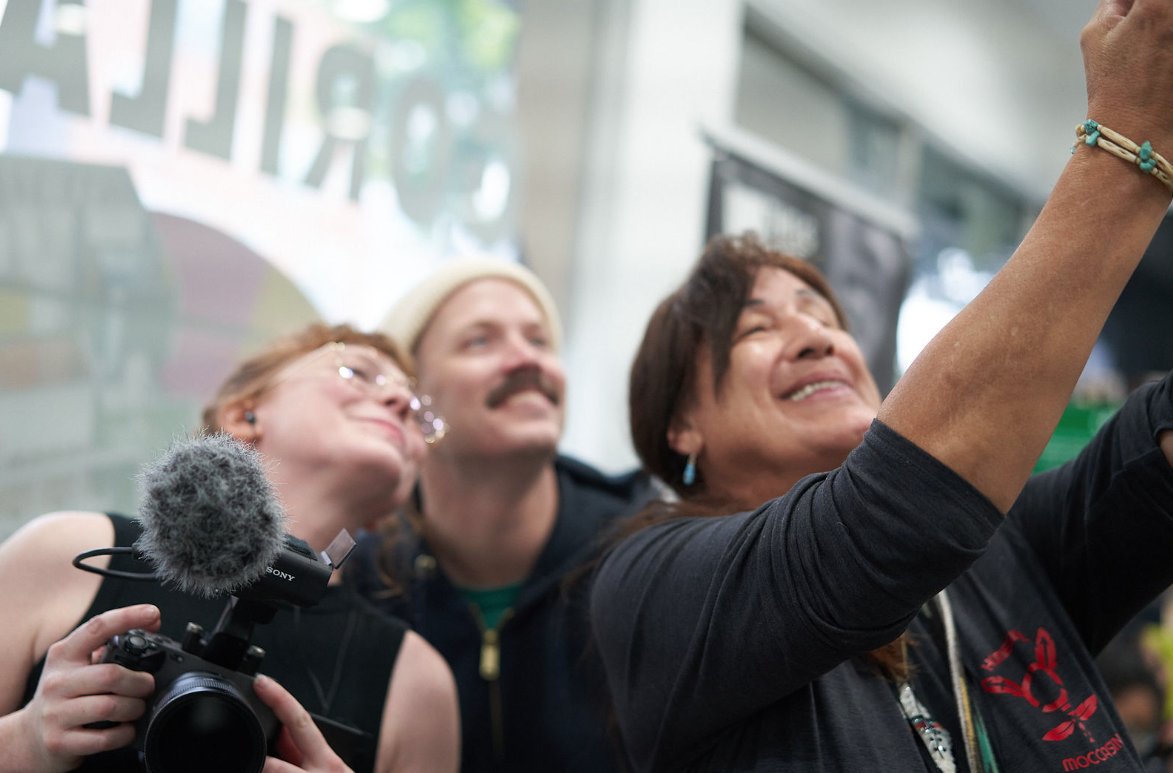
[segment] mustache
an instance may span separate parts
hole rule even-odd
[[[503,382],[489,393],[486,399],[486,403],[489,408],[496,408],[512,395],[528,389],[536,389],[546,397],[556,406],[560,403],[560,396],[555,386],[539,368],[526,368],[510,372]]]

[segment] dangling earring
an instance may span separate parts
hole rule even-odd
[[[695,482],[696,472],[696,452],[694,452],[689,454],[687,462],[683,472],[682,478],[684,486],[690,486]]]

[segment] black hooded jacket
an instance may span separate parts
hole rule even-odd
[[[555,462],[560,500],[555,525],[529,577],[525,580],[511,609],[493,631],[486,631],[477,614],[436,563],[427,544],[407,526],[392,546],[373,534],[363,536],[347,567],[348,580],[378,607],[404,619],[445,657],[456,678],[461,713],[463,773],[511,772],[603,773],[619,769],[617,747],[609,730],[602,671],[589,639],[585,584],[565,582],[598,553],[602,539],[616,519],[636,513],[654,493],[649,477],[637,472],[611,477],[573,459],[561,455]],[[394,580],[387,582],[388,563]]]

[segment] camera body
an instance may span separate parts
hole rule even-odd
[[[256,666],[263,654],[254,646],[242,664],[244,671],[231,669],[200,657],[202,628],[190,624],[183,645],[163,635],[136,629],[110,639],[100,660],[106,663],[116,663],[130,669],[153,673],[156,688],[136,726],[132,747],[141,752],[149,772],[170,773],[186,770],[261,771],[269,749],[280,731],[280,725],[270,709],[255,696],[252,686]]]

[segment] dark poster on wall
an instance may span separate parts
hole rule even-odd
[[[719,147],[714,147],[705,237],[754,231],[770,246],[812,263],[824,273],[838,296],[854,333],[882,392],[886,394],[894,382],[897,319],[909,277],[911,262],[910,247],[897,230],[865,217],[786,180],[756,163]]]

